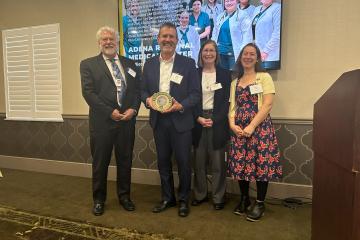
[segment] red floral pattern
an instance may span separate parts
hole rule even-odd
[[[256,181],[268,181],[272,179],[279,179],[282,175],[282,167],[279,161],[280,155],[277,138],[276,138],[270,115],[268,115],[264,121],[257,127],[251,137],[237,137],[231,130],[230,144],[228,154],[228,172],[232,178],[237,180]],[[240,126],[243,130],[249,124],[256,114],[258,110],[258,99],[257,94],[251,95],[249,87],[243,88],[238,86],[236,90],[236,104],[237,108],[235,114],[235,124]]]

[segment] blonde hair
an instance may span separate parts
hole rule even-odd
[[[119,41],[119,35],[118,31],[117,31],[113,28],[108,26],[104,26],[100,28],[99,29],[96,34],[96,38],[98,42],[100,41],[102,33],[105,32],[109,32],[113,34],[114,34],[115,37],[117,42]]]

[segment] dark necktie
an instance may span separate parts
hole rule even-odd
[[[113,72],[114,77],[115,76],[117,91],[117,101],[119,106],[121,107],[122,105],[123,98],[125,94],[126,88],[126,82],[123,76],[122,75],[120,70],[117,64],[115,59],[110,59]]]

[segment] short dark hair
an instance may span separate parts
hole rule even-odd
[[[255,65],[255,72],[263,72],[265,71],[263,67],[262,66],[261,54],[260,50],[256,44],[252,42],[245,45],[240,52],[240,53],[236,61],[236,66],[235,71],[239,74],[237,74],[239,79],[240,78],[242,77],[244,73],[244,69],[241,63],[241,58],[243,54],[245,48],[249,46],[255,48],[257,57],[257,61]]]
[[[166,22],[162,24],[159,29],[158,38],[160,35],[161,29],[167,27],[167,28],[171,28],[175,30],[176,34],[176,38],[178,39],[177,30],[175,25],[171,22]]]
[[[191,0],[190,5],[189,5],[191,9],[192,7],[194,2],[199,1],[200,1],[202,5],[203,1],[201,0]]]

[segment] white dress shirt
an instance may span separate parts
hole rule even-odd
[[[213,72],[209,73],[203,72],[202,75],[202,90],[203,98],[202,96],[203,102],[203,110],[209,110],[213,109],[214,103],[214,90],[210,90],[212,89],[210,88],[216,84],[216,72]]]
[[[162,92],[170,93],[170,81],[172,73],[173,65],[174,64],[175,52],[174,55],[168,60],[163,60],[160,54],[160,74],[159,91]]]
[[[112,68],[112,66],[111,59],[107,58],[106,56],[102,55],[109,70],[112,76],[113,80],[116,86],[116,77],[114,76],[114,72]],[[118,66],[120,70],[120,72],[125,81],[126,81],[123,67],[122,66],[120,63],[118,56],[117,54],[114,58],[115,60],[115,62]]]

